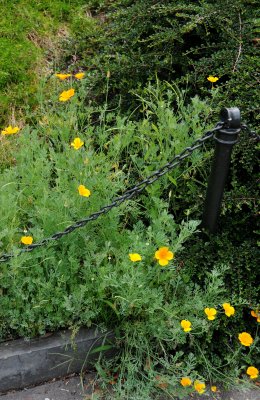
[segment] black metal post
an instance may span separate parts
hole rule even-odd
[[[240,110],[235,107],[231,108],[223,108],[220,115],[223,125],[221,129],[215,133],[214,140],[215,138],[215,153],[208,185],[204,208],[204,211],[202,219],[202,227],[206,229],[210,233],[214,233],[217,228],[217,220],[220,213],[220,209],[226,180],[228,173],[233,145],[238,142],[238,135],[241,129],[240,114]]]

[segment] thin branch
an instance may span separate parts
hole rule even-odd
[[[234,65],[233,68],[232,72],[234,73],[236,70],[237,65],[239,61],[240,55],[241,57],[242,47],[242,24],[241,15],[239,12],[239,45],[237,57]]]

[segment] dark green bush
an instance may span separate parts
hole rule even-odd
[[[234,147],[229,178],[225,189],[219,225],[217,234],[208,236],[200,234],[185,247],[185,251],[180,258],[180,265],[184,265],[189,271],[187,279],[194,279],[203,283],[204,271],[209,271],[215,266],[223,263],[231,267],[225,279],[230,292],[240,298],[246,299],[249,304],[258,305],[260,293],[258,283],[259,279],[259,269],[258,265],[259,251],[257,244],[259,225],[257,216],[259,192],[258,183],[258,153],[256,142],[243,133],[238,144]],[[199,169],[193,169],[186,175],[184,180],[180,180],[176,198],[173,195],[171,208],[177,220],[183,217],[183,212],[201,220],[204,204],[207,178],[209,174],[210,164],[206,159]]]
[[[78,57],[82,57],[81,65],[91,70],[96,68],[98,85],[95,86],[95,95],[102,92],[100,73],[104,75],[108,68],[111,72],[111,82],[114,92],[127,99],[127,107],[129,108],[129,91],[143,85],[149,79],[154,79],[156,72],[160,79],[175,80],[185,86],[189,81],[189,91],[202,94],[208,96],[211,85],[206,79],[208,75],[216,75],[220,78],[217,85],[220,89],[214,105],[224,103],[228,105],[236,103],[251,117],[256,115],[257,85],[257,75],[255,67],[258,62],[255,39],[258,33],[259,21],[256,16],[257,1],[240,0],[235,2],[230,0],[210,1],[168,1],[160,2],[152,0],[136,1],[121,0],[114,2],[88,2],[93,17],[87,17],[88,22],[92,19],[93,29],[82,32],[80,25],[74,27],[74,34],[77,41],[76,50]],[[100,7],[97,13],[97,3]]]

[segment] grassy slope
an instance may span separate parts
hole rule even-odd
[[[0,105],[1,111],[0,122],[14,122],[14,109],[17,119],[18,109],[22,109],[24,104],[32,105],[36,102],[34,95],[40,75],[48,73],[48,69],[59,59],[59,55],[62,51],[62,40],[67,37],[68,27],[71,16],[76,12],[74,11],[87,1],[82,0],[12,0],[11,2],[7,0],[0,0],[2,18],[0,20]]]

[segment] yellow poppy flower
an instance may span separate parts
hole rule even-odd
[[[192,330],[191,326],[191,322],[188,320],[183,320],[180,322],[182,329],[183,327],[184,332],[188,332]]]
[[[205,308],[204,311],[208,318],[208,320],[214,320],[216,318],[217,310],[214,308]]]
[[[196,380],[194,383],[194,387],[196,391],[200,394],[203,394],[205,391],[206,387],[205,383],[203,383],[199,381]]]
[[[260,314],[258,310],[254,311],[253,309],[251,312],[251,315],[257,319],[257,322],[260,322]]]
[[[67,101],[72,97],[74,96],[75,92],[75,90],[74,89],[70,89],[66,91],[64,91],[62,92],[59,97],[59,101],[63,102]]]
[[[214,83],[220,79],[217,77],[212,76],[208,76],[207,79],[209,82]]]
[[[174,253],[168,250],[168,247],[162,247],[157,251],[155,253],[155,257],[158,261],[161,266],[165,266],[168,265],[170,259],[171,261],[174,257]]]
[[[86,73],[81,72],[79,73],[78,73],[74,75],[76,79],[80,80],[84,78],[85,74]]]
[[[77,137],[77,138],[74,139],[72,143],[71,141],[71,146],[76,150],[80,149],[84,144],[84,143],[81,139]]]
[[[54,75],[61,80],[64,80],[69,78],[70,76],[71,78],[71,74],[61,74],[58,73]]]
[[[213,392],[217,392],[217,387],[215,386],[211,386],[211,391]]]
[[[21,239],[21,243],[25,244],[26,245],[31,245],[33,242],[33,238],[30,236],[22,236]]]
[[[187,387],[191,385],[192,383],[191,379],[187,377],[183,377],[180,382],[183,387]]]
[[[259,374],[259,370],[253,366],[249,366],[251,367],[248,367],[246,372],[250,377],[250,379],[255,379],[257,378]]]
[[[11,125],[9,126],[0,132],[4,135],[6,135],[17,134],[15,133],[19,132],[20,128],[18,127],[12,127]]]
[[[89,197],[91,194],[90,190],[88,189],[83,185],[79,185],[78,188],[79,195],[86,197]]]
[[[253,339],[252,337],[249,333],[245,332],[241,332],[243,333],[240,333],[238,337],[240,342],[241,342],[242,345],[250,347],[249,346],[253,343]]]
[[[226,316],[230,317],[231,316],[235,314],[235,310],[233,306],[230,305],[230,303],[225,303],[224,302],[223,307],[225,311]]]
[[[133,262],[141,261],[142,259],[143,258],[139,255],[141,254],[135,253],[130,253],[129,256],[130,260]]]

